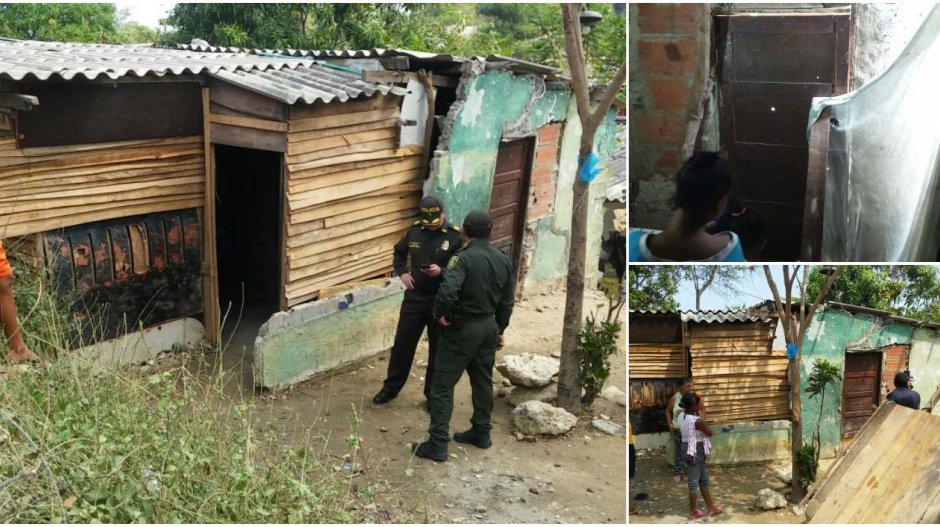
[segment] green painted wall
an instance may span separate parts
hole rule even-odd
[[[361,298],[345,309],[335,307],[344,300],[343,296],[305,304],[281,314],[288,316],[288,321],[268,330],[263,327],[255,344],[254,357],[255,384],[274,390],[281,389],[314,376],[375,355],[389,349],[392,345],[403,295],[400,287],[386,293],[373,286],[379,298],[368,298],[368,293],[352,292]]]
[[[459,225],[470,209],[488,210],[499,144],[504,136],[514,138],[534,136],[540,127],[551,122],[565,121],[558,170],[555,181],[555,196],[552,215],[538,220],[530,226],[532,243],[524,248],[532,253],[524,285],[527,291],[541,282],[557,282],[564,276],[567,266],[567,251],[572,201],[572,186],[577,167],[577,157],[581,131],[576,104],[571,95],[555,86],[546,87],[542,81],[531,75],[519,76],[507,71],[490,71],[466,78],[462,85],[464,90],[453,114],[450,129],[444,131],[447,138],[435,160],[435,167],[428,191],[442,200],[447,211],[449,221]],[[607,169],[592,183],[590,195],[588,265],[592,270],[599,254],[603,223],[603,191],[610,176]],[[615,112],[611,111],[595,137],[595,148],[605,169],[615,142]]]
[[[932,331],[918,330],[915,337],[915,329],[909,324],[882,320],[877,316],[834,309],[826,309],[816,315],[807,332],[801,356],[801,379],[807,379],[812,369],[813,361],[817,358],[823,358],[835,364],[844,371],[846,354],[849,350],[864,351],[875,351],[882,347],[893,344],[911,344],[911,370],[918,382],[917,388],[925,400],[932,392],[925,394],[924,387],[935,388],[940,377],[940,366],[926,367],[930,357],[940,355],[940,349],[936,334]],[[842,384],[841,380],[827,390],[822,407],[820,398],[811,398],[802,392],[803,444],[810,444],[817,422],[821,423],[820,428],[821,456],[831,457],[841,442],[841,429],[842,419],[841,404]],[[924,384],[920,383],[919,372],[922,366],[924,371]]]
[[[934,329],[919,328],[914,330],[909,359],[909,367],[915,379],[915,390],[919,392],[924,406],[940,384],[940,334]],[[940,414],[940,404],[933,413]]]
[[[720,427],[713,427],[712,446],[708,459],[708,464],[730,465],[790,459],[791,430],[789,421],[779,420],[756,423],[745,423]],[[671,466],[674,461],[674,443],[671,439],[667,442],[666,458]]]

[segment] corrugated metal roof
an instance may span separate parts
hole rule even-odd
[[[398,95],[406,95],[407,89],[363,81],[358,74],[348,72],[316,64],[308,67],[266,71],[220,71],[210,74],[214,77],[240,87],[272,98],[291,105],[300,102],[310,104],[318,101],[329,102],[334,100],[345,101],[363,96],[370,97],[376,94],[384,95],[391,93]]]
[[[128,76],[162,76],[168,74],[192,74],[275,69],[290,69],[313,64],[312,60],[282,57],[268,57],[243,53],[222,54],[153,47],[149,45],[123,45],[47,42],[6,39],[0,38],[0,78],[16,80],[32,79],[45,80],[55,77],[67,80],[76,78],[95,79],[102,76],[112,79]]]
[[[245,48],[192,44],[176,44],[177,49],[204,52],[227,53],[248,53],[265,56],[281,55],[293,57],[309,57],[317,59],[326,59],[330,58],[343,59],[368,58],[381,58],[403,56],[426,61],[451,63],[456,62],[464,62],[472,58],[442,53],[433,53],[409,50],[377,48],[362,50],[314,50]],[[482,60],[482,57],[472,57],[473,60]]]
[[[776,315],[766,312],[759,314],[742,310],[730,310],[708,310],[670,311],[648,310],[630,310],[630,314],[663,315],[668,315],[679,316],[683,322],[714,323],[733,322],[772,322],[777,319]]]

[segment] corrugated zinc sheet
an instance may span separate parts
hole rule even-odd
[[[126,76],[162,76],[168,74],[192,74],[260,70],[292,69],[313,64],[312,60],[300,58],[268,57],[243,53],[231,53],[225,54],[161,48],[145,45],[123,45],[47,42],[5,39],[0,38],[0,79],[20,80],[29,79],[46,80],[54,77],[69,80],[74,78],[95,79],[101,77],[116,79]]]
[[[363,96],[370,97],[376,94],[385,95],[389,93],[404,95],[407,89],[363,81],[358,74],[315,64],[308,67],[265,71],[218,71],[210,75],[245,89],[261,94],[291,105],[300,102],[310,104],[318,101],[329,102],[334,100],[345,101]]]
[[[374,48],[365,50],[316,50],[243,48],[192,44],[177,44],[177,49],[204,52],[227,53],[250,53],[258,55],[281,55],[293,57],[311,57],[317,59],[335,58],[340,59],[381,58],[403,56],[428,61],[447,63],[464,62],[469,58],[450,54],[436,53],[397,49]],[[481,60],[481,57],[473,57],[474,60]]]
[[[770,322],[775,320],[776,316],[769,313],[756,313],[743,310],[732,310],[701,310],[697,311],[693,310],[676,312],[672,311],[644,310],[630,310],[630,314],[659,315],[679,315],[683,322],[698,322],[702,323],[725,322]]]

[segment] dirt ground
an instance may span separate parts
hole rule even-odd
[[[511,407],[504,396],[496,399],[493,419],[492,448],[485,450],[450,442],[450,460],[439,464],[412,456],[408,444],[427,439],[428,416],[423,407],[423,379],[428,343],[422,338],[409,382],[394,401],[378,408],[370,400],[380,388],[387,368],[387,352],[352,369],[304,382],[285,392],[271,395],[253,395],[265,419],[280,426],[286,438],[310,436],[313,449],[328,455],[337,469],[362,470],[351,478],[361,496],[375,495],[374,503],[365,505],[359,516],[363,521],[445,523],[626,523],[626,435],[609,436],[594,429],[589,422],[601,414],[626,427],[626,409],[613,402],[599,398],[569,434],[555,438],[539,438],[536,442],[519,441],[511,434]],[[564,308],[564,292],[534,297],[516,305],[504,348],[498,356],[528,352],[548,355],[559,350]],[[258,321],[249,313],[242,317],[242,324],[225,352],[224,363],[235,385],[250,392],[250,351]],[[472,411],[469,383],[465,375],[456,387],[451,432],[467,429]],[[626,381],[625,335],[621,332],[620,351],[612,360],[612,375],[607,383],[624,389]],[[601,300],[600,292],[586,294],[585,311],[596,309]],[[359,450],[352,448],[358,427]]]
[[[754,507],[758,492],[764,488],[770,488],[790,498],[789,487],[773,474],[770,463],[739,466],[707,466],[711,492],[716,504],[724,509],[725,513],[713,518],[706,517],[695,521],[688,519],[688,482],[675,483],[672,479],[672,470],[665,458],[665,448],[638,451],[636,474],[629,487],[630,505],[639,507],[639,514],[630,516],[630,523],[672,524],[679,523],[751,523],[755,524],[802,523],[805,517],[793,513],[791,507],[774,511],[764,511]],[[639,493],[645,493],[649,496],[643,500],[635,499]],[[698,506],[705,508],[700,494]]]

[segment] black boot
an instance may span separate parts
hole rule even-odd
[[[389,402],[397,397],[397,393],[395,394],[387,392],[383,389],[373,397],[372,402],[377,405],[383,405]]]
[[[440,462],[445,462],[448,458],[448,453],[446,444],[443,445],[437,444],[429,440],[413,446],[412,449],[415,455],[425,458]]]
[[[453,438],[456,442],[470,444],[482,449],[490,448],[492,444],[489,431],[485,431],[477,428],[472,428],[466,431],[455,433]]]

